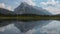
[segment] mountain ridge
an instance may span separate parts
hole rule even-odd
[[[34,14],[45,15],[53,15],[51,13],[46,10],[41,8],[42,7],[39,8],[35,6],[28,5],[27,3],[21,3],[16,9],[15,7],[15,12],[18,14]]]

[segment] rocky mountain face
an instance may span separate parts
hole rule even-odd
[[[51,13],[46,10],[41,8],[41,7],[32,6],[24,2],[20,4],[15,10],[16,13],[19,14],[33,14],[44,15],[51,15]]]

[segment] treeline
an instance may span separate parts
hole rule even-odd
[[[60,15],[43,15],[31,14],[12,14],[14,15],[10,14],[6,14],[8,15],[2,14],[0,12],[0,16],[38,16],[42,17],[40,16],[47,17],[55,17],[59,16],[60,18]]]

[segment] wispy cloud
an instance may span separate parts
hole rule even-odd
[[[12,7],[10,6],[6,6],[6,4],[4,3],[0,3],[0,8],[4,8],[10,10],[12,10]]]
[[[30,5],[31,5],[35,6],[36,4],[32,1],[34,0],[23,0],[26,2]]]
[[[48,2],[41,2],[40,5],[42,5],[43,8],[49,11],[54,14],[60,14],[60,10],[58,9],[60,9],[60,5],[59,1],[51,0],[46,1]]]
[[[11,10],[12,10],[12,7],[11,6],[7,6],[6,9]]]
[[[18,2],[18,0],[14,3],[19,4],[23,2],[25,2],[29,4],[30,5],[35,6],[36,5],[34,1],[33,3],[33,0],[19,0]],[[19,3],[19,1],[20,1],[20,2]]]
[[[5,4],[4,3],[0,3],[0,8],[5,8]]]

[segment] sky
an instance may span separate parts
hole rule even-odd
[[[42,7],[42,8],[47,10],[53,14],[60,14],[60,0],[0,0],[0,8],[5,8],[9,10],[13,10],[23,2],[29,3],[28,4],[33,6]]]

